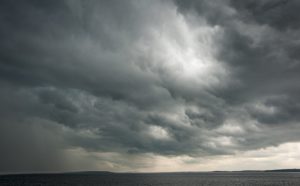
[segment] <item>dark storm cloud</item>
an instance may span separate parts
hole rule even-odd
[[[117,161],[103,156],[101,162],[114,162],[119,165],[128,165],[128,157],[149,153],[172,156],[182,155],[199,156],[220,155],[275,145],[286,142],[299,140],[299,119],[300,88],[298,83],[300,79],[299,56],[299,26],[297,13],[298,1],[189,1],[53,1],[49,2],[33,1],[0,1],[0,71],[1,99],[0,114],[1,118],[0,143],[4,155],[0,157],[1,172],[20,171],[37,171],[62,170],[80,167],[75,156],[68,153],[73,149],[83,149],[88,153],[119,153],[123,158]],[[193,63],[196,57],[205,61],[199,69]],[[92,166],[93,162],[81,160],[85,162],[85,167]],[[25,154],[22,158],[10,154]]]
[[[258,147],[272,145],[288,141],[297,141],[298,130],[293,132],[289,131],[281,133],[285,140],[279,140],[275,138],[278,129],[284,131],[287,124],[297,128],[299,124],[299,119],[297,115],[299,108],[299,94],[300,88],[298,84],[300,78],[299,73],[299,58],[295,56],[295,52],[299,47],[299,39],[297,35],[299,34],[299,23],[297,13],[298,1],[253,1],[212,1],[208,2],[198,1],[177,2],[183,13],[194,11],[200,16],[204,16],[209,23],[213,25],[221,25],[224,29],[224,39],[220,48],[219,58],[233,67],[233,76],[234,82],[224,89],[215,90],[215,94],[222,98],[232,108],[241,108],[251,118],[260,125],[266,125],[268,132],[263,129],[263,133],[271,133],[244,136],[246,144],[241,144],[242,148],[250,149],[253,146]],[[208,13],[204,10],[208,7],[213,11]],[[273,128],[274,124],[277,128]]]
[[[280,30],[293,29],[299,29],[299,17],[297,13],[300,5],[298,1],[292,0],[279,0],[271,1],[267,0],[261,1],[253,1],[248,1],[241,2],[235,1],[231,1],[232,5],[240,12],[241,12],[241,16],[244,20],[255,21],[261,24],[266,24]]]

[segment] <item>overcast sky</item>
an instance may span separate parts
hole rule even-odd
[[[49,1],[31,0],[1,0],[0,7],[0,173],[93,170],[150,172],[155,171],[192,171],[294,168],[300,167],[300,94],[300,1],[296,0],[148,0],[53,0]]]

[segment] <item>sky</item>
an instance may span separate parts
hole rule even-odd
[[[53,0],[49,1],[29,0],[1,0],[0,7],[0,173],[33,172],[52,172],[94,170],[128,172],[199,171],[292,168],[300,168],[300,32],[300,1],[294,0],[139,0]]]

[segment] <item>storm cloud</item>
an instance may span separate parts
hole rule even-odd
[[[145,1],[129,0],[96,1],[92,0],[38,1],[33,0],[11,1],[3,0],[0,4],[0,144],[1,151],[0,162],[0,172],[26,172],[80,170],[100,170],[127,171],[151,170],[153,157],[174,159],[182,157],[208,159],[214,157],[229,156],[300,141],[300,62],[299,17],[297,13],[300,5],[296,0],[231,1],[227,0]]]

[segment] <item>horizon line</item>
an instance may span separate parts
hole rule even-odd
[[[50,171],[30,172],[13,172],[1,173],[0,171],[0,176],[11,175],[31,175],[50,174],[80,174],[80,173],[84,174],[93,173],[98,174],[96,173],[101,173],[106,174],[104,173],[111,174],[167,174],[186,173],[207,173],[226,172],[300,172],[300,168],[286,168],[282,169],[281,168],[277,169],[259,169],[231,170],[222,170],[202,171],[166,171],[146,172],[122,171],[118,172],[118,171],[97,170],[88,170],[68,171]]]

